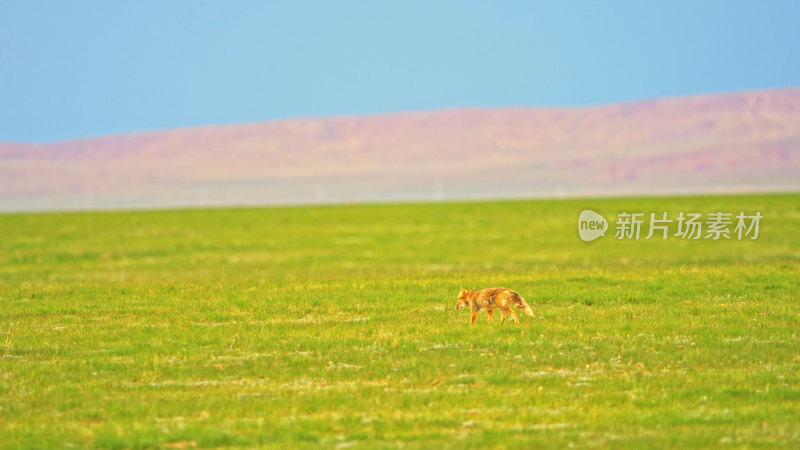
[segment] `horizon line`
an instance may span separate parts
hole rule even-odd
[[[0,145],[21,145],[39,147],[81,141],[136,135],[156,134],[179,130],[187,130],[220,127],[230,127],[282,122],[287,121],[342,119],[366,119],[398,115],[407,115],[456,111],[526,110],[573,110],[599,108],[612,106],[703,97],[735,95],[760,92],[781,91],[800,91],[800,85],[762,88],[728,91],[719,91],[693,94],[642,98],[638,99],[575,105],[556,106],[550,105],[535,105],[470,106],[466,105],[414,110],[398,110],[359,114],[347,113],[324,115],[310,115],[290,116],[278,118],[237,122],[209,123],[143,130],[115,132],[107,134],[90,135],[42,142],[24,141],[10,141],[0,140]]]

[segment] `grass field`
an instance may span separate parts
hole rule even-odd
[[[94,447],[117,448],[246,446],[337,447],[591,447],[800,447],[800,195],[779,195],[614,199],[17,215],[0,215],[0,448]],[[758,240],[615,240],[612,233],[589,244],[577,239],[577,215],[587,207],[613,218],[621,211],[762,212],[763,218]],[[469,312],[453,310],[458,288],[508,286],[524,296],[538,317],[519,316],[521,323],[487,323],[485,313],[470,327]]]

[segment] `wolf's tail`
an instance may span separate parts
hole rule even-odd
[[[532,317],[535,317],[534,313],[530,307],[520,295],[516,294],[515,293],[514,300],[515,306],[519,308],[526,314]]]

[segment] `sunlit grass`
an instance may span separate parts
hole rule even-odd
[[[579,446],[658,447],[800,445],[800,268],[800,195],[743,196],[168,211],[0,216],[0,446],[40,448],[69,446],[111,448],[250,446],[462,447],[466,446],[551,447]],[[588,244],[577,239],[577,215],[585,207],[612,217],[620,211],[760,211],[764,216],[758,240],[614,240],[613,233]],[[527,298],[538,318],[522,316],[520,325],[487,323],[485,312],[469,327],[469,312],[453,310],[458,287],[508,286]]]

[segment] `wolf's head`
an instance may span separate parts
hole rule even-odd
[[[460,290],[455,308],[456,310],[461,309],[467,306],[468,306],[467,299],[468,291],[466,290],[462,287]]]

